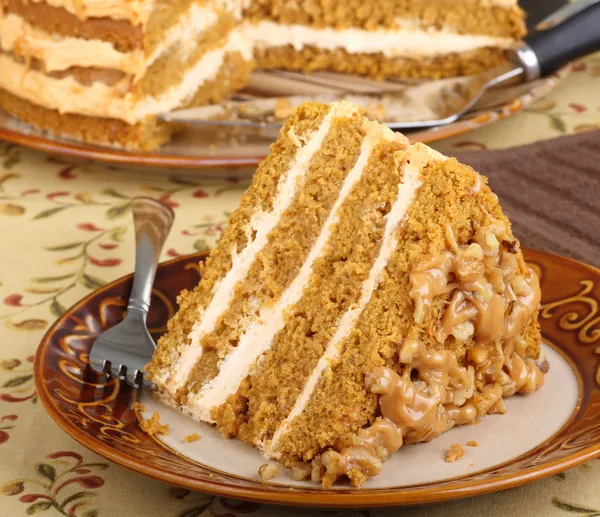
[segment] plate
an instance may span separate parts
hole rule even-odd
[[[61,428],[86,447],[114,462],[151,477],[189,489],[233,498],[291,505],[329,507],[386,506],[450,500],[510,488],[560,472],[600,455],[600,270],[569,259],[526,249],[526,258],[540,274],[543,294],[540,320],[545,345],[551,365],[544,388],[531,395],[507,399],[507,415],[487,416],[479,425],[454,428],[429,443],[406,446],[393,456],[380,474],[358,489],[342,484],[328,491],[308,482],[294,482],[284,470],[269,483],[262,483],[255,472],[264,461],[255,450],[235,440],[226,440],[208,426],[196,423],[153,400],[150,395],[94,373],[87,368],[88,353],[96,336],[122,318],[131,284],[131,276],[121,278],[86,297],[63,315],[43,338],[35,358],[35,381],[42,404]],[[159,265],[148,324],[155,339],[164,332],[167,320],[176,310],[176,296],[182,289],[194,287],[199,279],[198,264],[207,254],[195,254]],[[147,404],[146,413],[159,410],[162,423],[170,423],[171,431],[160,440],[141,431],[138,422],[144,415],[130,408],[134,400]],[[466,456],[452,464],[444,462],[444,454],[450,443],[477,440],[481,447],[468,447]],[[194,443],[184,443],[184,437],[195,431],[202,437]]]
[[[269,147],[274,139],[272,132],[265,134],[260,130],[246,130],[209,126],[188,128],[177,135],[157,152],[131,152],[125,150],[82,143],[71,139],[52,136],[0,111],[0,138],[9,142],[53,154],[88,160],[117,164],[161,168],[190,169],[253,166],[259,163],[268,153]],[[567,75],[570,67],[565,67],[556,73],[532,83],[495,89],[485,96],[477,111],[452,124],[406,134],[411,140],[427,143],[466,133],[517,113],[530,104],[544,97],[558,85]]]

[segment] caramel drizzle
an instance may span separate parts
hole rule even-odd
[[[343,438],[336,448],[325,452],[312,463],[321,472],[324,486],[330,486],[340,475],[348,475],[355,486],[381,471],[382,462],[405,443],[427,441],[456,425],[468,424],[489,413],[505,413],[503,397],[518,393],[530,393],[542,386],[547,365],[543,356],[536,362],[526,356],[526,343],[521,334],[539,306],[541,294],[537,277],[530,268],[524,275],[519,270],[516,254],[516,245],[503,222],[490,218],[489,223],[477,230],[472,243],[459,247],[449,226],[445,229],[448,249],[434,253],[411,272],[411,296],[415,303],[414,320],[420,324],[437,297],[450,294],[450,300],[440,319],[436,339],[442,346],[450,336],[459,341],[472,340],[464,366],[460,365],[456,354],[451,350],[429,348],[419,339],[406,339],[399,348],[400,373],[382,366],[365,377],[367,389],[378,396],[381,415],[372,425],[349,437]],[[476,378],[483,386],[479,392],[475,388]]]

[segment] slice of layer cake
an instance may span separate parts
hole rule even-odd
[[[240,2],[223,0],[137,0],[132,2],[84,0],[0,0],[0,107],[35,126],[86,141],[135,149],[153,149],[168,140],[176,126],[159,122],[155,115],[174,109],[218,101],[245,84],[252,64],[251,44],[240,32],[238,25],[241,17]]]
[[[306,71],[324,69],[361,74],[373,77],[436,78],[472,74],[505,62],[507,49],[514,45],[525,33],[524,14],[517,5],[517,0],[381,0],[374,1],[356,0],[337,0],[325,1],[303,0],[292,2],[281,0],[254,0],[248,3],[245,13],[249,26],[249,32],[255,44],[255,54],[259,68],[276,68]]]
[[[356,485],[380,471],[382,462],[404,443],[427,441],[455,425],[470,423],[487,414],[504,412],[503,397],[533,391],[542,385],[547,365],[540,353],[540,332],[536,317],[540,299],[538,279],[524,262],[520,246],[485,179],[470,168],[421,144],[410,145],[405,137],[363,117],[359,107],[344,103],[329,105],[304,104],[285,124],[214,250],[201,266],[202,278],[195,290],[181,293],[179,311],[170,322],[147,369],[162,399],[198,420],[215,424],[224,435],[238,438],[258,448],[267,456],[323,481],[325,487],[344,474]]]

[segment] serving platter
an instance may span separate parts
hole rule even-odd
[[[455,499],[510,488],[566,470],[600,455],[600,270],[566,258],[526,249],[526,258],[540,275],[543,296],[540,323],[551,368],[544,387],[533,395],[512,397],[507,402],[508,414],[485,417],[480,425],[458,427],[426,444],[406,446],[391,457],[381,474],[357,489],[342,483],[327,491],[309,482],[294,482],[285,468],[267,484],[261,481],[256,470],[264,461],[256,451],[237,441],[224,439],[212,427],[197,423],[153,400],[149,392],[134,389],[88,370],[88,353],[96,336],[122,318],[131,286],[131,276],[124,277],[92,293],[65,313],[46,334],[36,354],[34,368],[37,390],[43,405],[58,425],[83,445],[114,462],[151,477],[193,490],[241,499],[300,506],[342,507],[402,505]],[[198,263],[207,256],[202,253],[175,259],[159,266],[148,323],[153,336],[158,339],[176,308],[176,298],[181,289],[194,287],[199,279]],[[141,430],[138,422],[156,411],[171,428],[166,436],[150,436]],[[461,460],[448,464],[444,458],[450,444],[476,440],[480,447],[467,447],[467,453]],[[201,439],[186,444],[185,436],[197,432]],[[132,409],[133,402],[141,402],[146,408]]]

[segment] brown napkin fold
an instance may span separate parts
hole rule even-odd
[[[538,249],[574,258],[600,268],[600,130],[549,140],[521,147],[494,151],[457,152],[455,157],[488,177],[491,188],[498,196],[505,212],[512,222],[514,232],[524,246]]]

